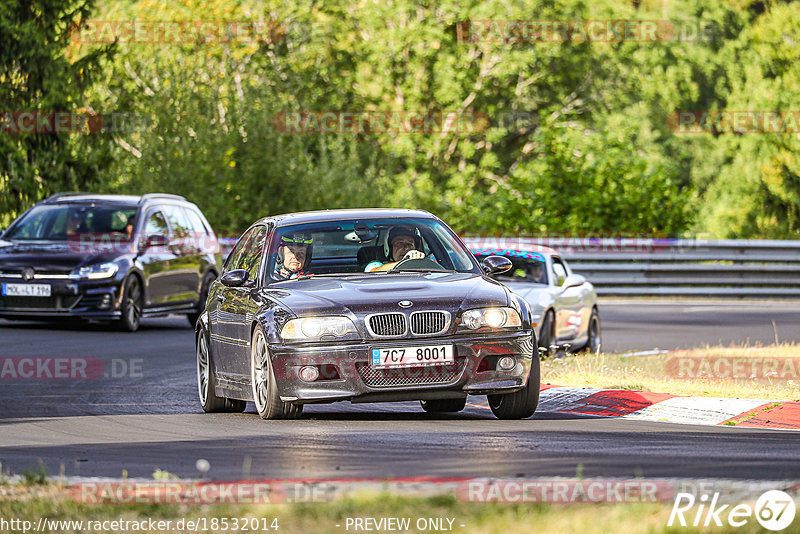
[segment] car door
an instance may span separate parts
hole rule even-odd
[[[145,221],[142,234],[139,239],[139,245],[142,252],[139,257],[145,279],[146,295],[145,307],[158,307],[166,305],[171,299],[174,291],[175,283],[172,270],[176,255],[165,245],[158,245],[147,247],[146,243],[151,236],[160,235],[169,238],[169,228],[164,215],[159,208],[150,208],[145,215]]]
[[[266,226],[260,225],[255,227],[237,262],[236,268],[247,270],[249,274],[249,279],[255,281],[255,286],[234,288],[228,294],[228,304],[232,318],[235,338],[240,341],[235,348],[236,355],[232,360],[228,370],[234,375],[243,376],[249,376],[250,370],[250,349],[249,345],[252,321],[255,312],[251,294],[261,285],[262,275],[261,277],[264,253],[268,231]]]
[[[581,311],[583,306],[584,294],[582,287],[563,288],[563,286],[569,271],[562,259],[557,256],[551,256],[551,274],[555,288],[555,304],[556,316],[555,333],[558,343],[565,342],[575,339],[583,328],[583,319]]]
[[[581,319],[581,325],[577,337],[582,340],[588,335],[589,324],[593,307],[596,302],[596,297],[592,286],[589,282],[585,282],[580,286],[576,288],[579,292],[579,303],[580,301],[579,311]],[[567,262],[563,261],[569,275],[574,274]]]
[[[227,287],[218,280],[213,283],[210,291],[208,304],[210,337],[212,349],[215,356],[215,364],[218,374],[224,377],[230,368],[237,351],[237,345],[241,342],[237,337],[236,319],[234,305],[236,294],[236,288]],[[241,263],[241,258],[254,229],[250,229],[241,236],[224,263],[221,278],[227,273],[237,268]]]
[[[200,288],[202,281],[202,258],[199,250],[194,241],[191,225],[180,206],[173,204],[167,204],[163,208],[171,230],[168,248],[175,256],[171,269],[172,273],[171,277],[174,284],[172,293],[170,298],[171,304],[195,303],[199,297]]]

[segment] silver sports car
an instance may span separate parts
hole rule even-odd
[[[513,268],[507,272],[492,276],[527,301],[531,308],[531,320],[539,341],[539,349],[544,357],[560,349],[571,351],[586,350],[597,353],[601,348],[601,330],[595,288],[582,275],[574,274],[565,260],[554,250],[544,246],[532,245],[523,250],[484,247],[480,240],[465,240],[470,250],[479,261],[491,255],[505,256],[512,261]]]

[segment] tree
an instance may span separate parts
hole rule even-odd
[[[85,92],[102,71],[104,60],[113,54],[113,45],[100,47],[85,55],[69,60],[66,54],[72,31],[91,14],[92,0],[11,0],[0,3],[0,111],[3,115],[3,130],[0,134],[0,224],[5,225],[21,211],[45,196],[57,191],[93,188],[101,172],[109,163],[110,155],[109,141],[105,136],[80,133],[16,133],[18,112],[39,112],[41,117],[50,112],[94,114],[94,110],[86,105]]]

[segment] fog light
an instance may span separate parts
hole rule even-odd
[[[106,309],[110,307],[111,303],[111,297],[109,294],[105,294],[101,299],[99,304],[98,307],[102,309]]]
[[[513,357],[507,356],[502,356],[498,361],[497,365],[498,369],[505,371],[512,369],[517,361]]]
[[[319,371],[317,367],[313,366],[305,366],[300,369],[299,374],[300,379],[306,382],[312,382],[316,380],[319,376]]]

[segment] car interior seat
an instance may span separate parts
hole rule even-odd
[[[384,253],[384,249],[382,245],[376,245],[372,246],[365,246],[360,248],[357,254],[357,259],[359,268],[362,272],[371,261],[379,261],[382,263],[386,263],[386,259]]]

